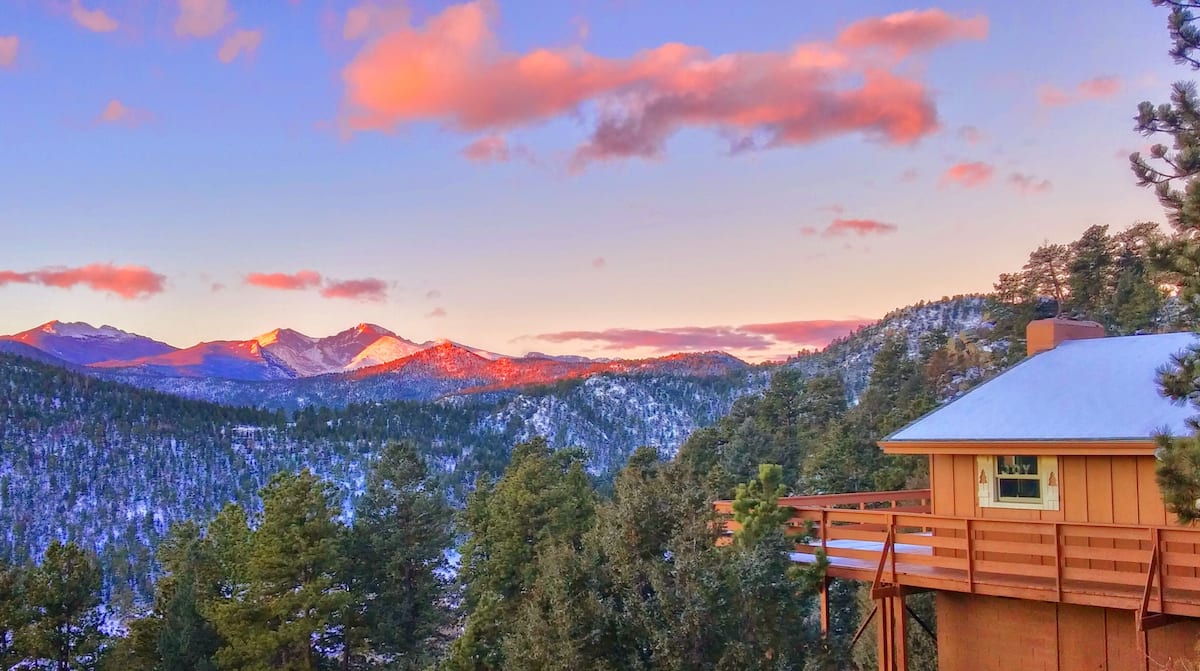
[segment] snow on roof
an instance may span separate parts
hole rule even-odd
[[[1200,413],[1195,407],[1165,398],[1158,392],[1157,371],[1169,363],[1172,356],[1200,343],[1200,339],[1193,332],[1066,341],[1051,350],[1037,354],[950,403],[930,413],[889,436],[883,442],[901,441],[1116,440],[1145,439],[1164,431],[1174,436],[1191,435],[1185,421]]]

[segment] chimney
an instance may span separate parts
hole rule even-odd
[[[1090,321],[1079,321],[1056,317],[1047,319],[1031,321],[1027,327],[1027,355],[1031,356],[1040,352],[1055,348],[1058,344],[1064,341],[1106,337],[1103,325]]]

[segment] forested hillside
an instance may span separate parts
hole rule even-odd
[[[603,376],[531,392],[445,402],[356,405],[341,409],[309,408],[296,414],[219,406],[108,382],[10,355],[0,355],[0,528],[5,528],[3,556],[18,561],[40,556],[51,540],[76,540],[98,552],[116,600],[128,604],[132,597],[146,598],[150,590],[152,549],[172,521],[206,519],[229,501],[251,506],[254,494],[275,472],[306,467],[337,485],[345,509],[362,487],[364,467],[387,439],[410,439],[429,461],[450,501],[462,501],[478,474],[501,472],[513,444],[533,435],[548,435],[554,446],[587,445],[587,470],[602,481],[608,480],[636,447],[650,444],[669,456],[687,434],[725,414],[735,398],[758,383],[755,376],[680,378],[649,390],[625,376]]]

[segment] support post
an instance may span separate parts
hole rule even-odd
[[[830,624],[829,599],[828,591],[831,579],[827,577],[823,578],[819,598],[820,618],[821,634],[823,639],[828,639]]]

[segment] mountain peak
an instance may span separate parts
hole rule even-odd
[[[252,339],[262,346],[267,346],[279,342],[292,342],[301,341],[311,343],[314,339],[298,331],[288,328],[278,328],[258,336]]]
[[[357,325],[352,329],[358,334],[373,334],[379,336],[395,336],[395,333],[387,329],[377,325],[369,323],[361,323]]]

